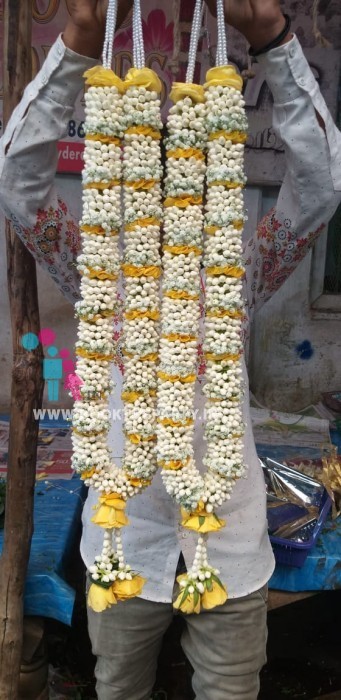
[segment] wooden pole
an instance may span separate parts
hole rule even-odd
[[[33,528],[33,505],[38,429],[38,422],[34,417],[33,409],[41,406],[43,386],[41,349],[30,352],[21,347],[21,338],[25,333],[39,333],[39,313],[35,262],[11,227],[10,223],[6,221],[7,265],[13,348],[13,360],[11,398],[11,411],[4,538],[3,550],[0,562],[0,700],[16,700],[18,696],[23,626],[23,596]],[[21,98],[24,87],[31,78],[31,2],[27,0],[4,0],[4,121],[7,122],[14,108]]]

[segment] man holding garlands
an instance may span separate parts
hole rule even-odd
[[[250,317],[281,286],[305,255],[333,214],[341,198],[340,135],[333,122],[297,40],[290,32],[290,19],[282,14],[278,0],[230,0],[225,3],[227,22],[241,32],[250,44],[252,54],[263,64],[274,99],[274,128],[286,147],[287,172],[275,209],[262,221],[245,251],[247,309]],[[75,223],[55,190],[56,144],[64,133],[85,71],[94,66],[103,46],[107,2],[99,0],[68,0],[70,18],[63,34],[52,48],[43,68],[28,88],[1,141],[0,160],[0,201],[19,235],[40,264],[47,269],[71,303],[78,299],[79,279],[74,262],[79,248]],[[182,645],[194,669],[193,686],[198,700],[255,700],[259,689],[259,672],[265,660],[267,583],[273,570],[274,561],[267,533],[264,483],[257,459],[248,408],[248,394],[245,390],[243,413],[246,427],[244,437],[244,462],[248,466],[247,477],[237,482],[230,499],[220,512],[227,521],[227,528],[217,531],[210,541],[210,552],[228,586],[229,598],[215,601],[219,607],[187,610]],[[133,569],[145,573],[147,581],[141,596],[112,606],[99,614],[89,609],[89,628],[93,651],[98,657],[96,669],[98,697],[102,700],[147,700],[152,692],[158,655],[163,636],[174,615],[172,604],[174,581],[191,559],[194,546],[191,532],[178,531],[175,509],[157,475],[151,486],[130,504],[129,517],[133,527],[128,528],[125,544]],[[94,498],[91,488],[85,508],[82,554],[88,569],[100,550],[98,531],[90,522]],[[111,438],[116,458],[121,456],[122,430],[118,424],[111,426]],[[122,0],[119,7],[119,21],[125,18],[132,2]],[[197,462],[202,460],[199,425],[195,442]],[[114,368],[115,394],[123,383],[119,371]],[[215,13],[215,0],[206,0],[210,10]]]

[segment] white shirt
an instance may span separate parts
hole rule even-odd
[[[286,146],[287,172],[276,207],[260,224],[245,250],[246,275],[245,292],[250,317],[256,309],[274,293],[296,267],[334,212],[341,198],[341,135],[335,126],[296,37],[291,41],[259,58],[266,71],[267,80],[274,97],[273,125]],[[60,37],[52,48],[41,71],[28,87],[20,104],[14,112],[0,143],[0,202],[19,235],[38,261],[51,275],[69,300],[77,300],[79,279],[74,264],[79,246],[78,232],[65,204],[60,199],[53,183],[57,160],[57,142],[65,133],[68,120],[72,117],[72,107],[82,84],[82,73],[95,62],[66,49]],[[265,487],[256,452],[249,411],[247,373],[244,365],[245,399],[243,408],[245,424],[244,457],[247,468],[246,477],[237,482],[230,500],[218,512],[227,522],[226,528],[209,536],[209,562],[217,567],[231,597],[240,597],[255,591],[267,582],[274,568],[274,560],[267,532]],[[142,598],[168,603],[171,599],[177,563],[182,550],[187,566],[191,565],[197,539],[196,534],[179,527],[179,510],[167,494],[157,473],[151,486],[128,504],[130,526],[122,529],[127,562],[147,579]],[[98,495],[90,490],[83,514],[82,556],[88,567],[101,549],[103,532],[90,521]],[[118,464],[123,450],[122,422],[113,420],[109,437],[115,460]],[[122,377],[118,367],[113,366],[113,377],[116,387],[110,399],[110,410],[120,409]],[[200,469],[204,447],[202,420],[198,417],[195,428],[195,456]],[[203,398],[199,387],[196,398],[196,407],[202,414]],[[326,133],[318,124],[315,110],[323,117]]]

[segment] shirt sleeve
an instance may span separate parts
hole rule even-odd
[[[284,143],[286,159],[286,173],[276,206],[260,223],[253,237],[245,247],[247,305],[251,316],[286,280],[306,254],[335,211],[341,199],[341,135],[334,123],[297,38],[293,37],[291,41],[258,58],[265,70],[266,79],[274,97],[273,128]],[[324,130],[318,123],[316,112],[322,117],[325,126]]]
[[[76,98],[83,85],[82,75],[86,70],[96,64],[94,60],[81,56],[66,48],[60,36],[51,49],[42,69],[25,90],[22,100],[12,114],[0,143],[0,203],[6,215],[11,221],[16,231],[39,264],[47,270],[67,298],[73,302],[78,298],[79,277],[75,265],[76,256],[79,250],[79,232],[77,223],[64,202],[58,196],[54,183],[58,159],[57,142],[66,134],[68,122],[72,116]]]

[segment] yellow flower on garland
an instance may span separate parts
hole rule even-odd
[[[109,529],[120,528],[130,523],[125,513],[126,502],[117,494],[113,493],[100,497],[96,512],[91,521],[104,528]]]
[[[114,593],[118,600],[123,600],[121,601],[139,596],[141,593],[144,585],[147,580],[142,577],[138,575],[132,578],[132,580],[121,580],[117,579],[113,585],[113,589]]]
[[[176,600],[173,604],[174,608],[179,610],[185,614],[199,614],[201,609],[200,601],[201,597],[199,593],[195,590],[192,594],[188,592],[187,588],[182,589]],[[177,580],[180,581],[182,577],[178,577]]]
[[[101,612],[105,610],[118,602],[113,591],[113,587],[111,584],[108,588],[103,586],[92,583],[89,589],[87,598],[88,606],[96,612]]]
[[[221,519],[214,513],[206,513],[204,502],[199,501],[197,509],[190,513],[184,509],[181,509],[182,517],[183,518],[181,524],[182,526],[200,533],[205,533],[218,531],[226,525],[225,520]]]
[[[206,582],[205,591],[201,596],[201,604],[204,609],[211,609],[217,606],[224,604],[228,598],[227,592],[225,588],[221,582],[215,577],[210,579]]]

